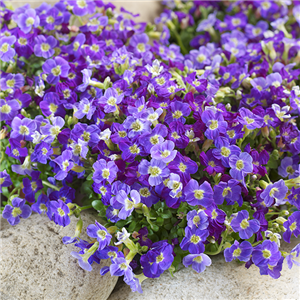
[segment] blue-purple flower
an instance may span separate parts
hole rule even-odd
[[[282,179],[272,184],[269,184],[261,194],[260,196],[263,200],[266,206],[269,207],[275,203],[278,205],[286,203],[285,202],[285,198],[288,191],[287,187]]]
[[[231,155],[229,158],[229,164],[231,168],[230,171],[230,175],[235,179],[239,180],[243,180],[245,176],[253,171],[253,160],[251,156],[246,152],[243,152],[238,155]]]
[[[59,201],[51,201],[51,211],[53,214],[52,218],[55,223],[61,226],[65,227],[69,225],[70,223],[70,218],[68,214],[70,213],[70,209],[69,208],[62,200],[57,200]]]
[[[20,220],[20,218],[24,218],[25,219],[29,217],[31,215],[32,211],[30,207],[30,206],[25,204],[25,199],[21,199],[21,198],[16,197],[12,199],[11,204],[7,204],[4,208],[4,209],[2,213],[3,218],[8,220],[9,224],[13,226],[19,224]]]
[[[253,248],[250,242],[246,241],[244,241],[241,243],[240,243],[237,241],[236,240],[232,246],[231,244],[231,247],[225,249],[224,251],[224,255],[226,262],[229,262],[233,260],[238,259],[245,262],[249,261]]]
[[[95,224],[90,224],[87,228],[87,232],[88,236],[93,237],[91,238],[96,238],[99,243],[99,248],[97,249],[101,250],[108,246],[110,242],[112,237],[111,234],[108,233],[106,228],[102,225],[96,221],[95,220]]]
[[[199,253],[201,254],[189,254],[183,258],[183,262],[182,262],[185,267],[187,267],[190,265],[192,265],[193,270],[194,270],[199,273],[203,272],[206,268],[206,267],[211,265],[211,260],[209,256],[203,253]]]
[[[2,187],[7,187],[12,185],[12,182],[10,176],[5,169],[4,171],[0,172],[0,189],[1,187],[0,193],[2,193]]]
[[[213,202],[213,191],[210,184],[206,181],[205,181],[199,186],[198,182],[194,179],[191,179],[185,187],[184,189],[185,199],[188,204],[193,206],[197,205],[201,205],[205,207],[209,207]]]

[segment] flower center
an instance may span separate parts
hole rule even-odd
[[[140,149],[138,148],[136,144],[132,145],[134,146],[129,147],[130,152],[133,154],[139,154],[140,153]]]
[[[200,237],[194,234],[193,234],[190,239],[190,242],[194,244],[198,244],[201,239],[200,238]]]
[[[205,60],[206,60],[206,56],[202,54],[201,54],[197,56],[197,61],[201,63]]]
[[[182,117],[183,113],[179,110],[178,110],[176,111],[172,114],[172,115],[174,119],[180,119],[178,118]]]
[[[263,250],[262,253],[263,253],[263,257],[266,259],[270,258],[271,256],[271,252],[268,250]]]
[[[50,45],[46,43],[42,43],[41,46],[41,50],[44,52],[48,51],[50,49]]]
[[[55,76],[59,76],[61,73],[61,68],[59,65],[54,68],[52,68],[51,73]]]
[[[9,48],[9,44],[8,43],[4,43],[1,47],[0,51],[4,53],[6,53],[7,52]]]
[[[5,113],[6,114],[10,113],[12,109],[11,108],[8,104],[4,104],[1,108],[1,113]]]
[[[165,151],[161,152],[161,157],[165,158],[169,156],[170,155],[170,151],[168,150],[163,150]]]
[[[204,195],[204,192],[201,190],[195,190],[194,193],[194,197],[199,200],[203,199]]]
[[[216,120],[212,120],[209,126],[209,127],[210,130],[214,130],[218,128],[218,121]]]
[[[179,169],[181,172],[185,172],[187,168],[187,166],[181,162],[179,165]]]
[[[102,176],[105,180],[106,179],[110,176],[110,172],[109,169],[106,168],[102,170]]]
[[[229,156],[231,152],[228,148],[224,147],[221,147],[221,155],[224,157],[228,157]]]
[[[62,163],[63,167],[64,172],[65,171],[69,165],[69,162],[67,161],[65,161]]]
[[[34,182],[31,182],[31,188],[34,192],[37,188],[37,184],[34,180]]]
[[[122,138],[127,136],[127,133],[124,131],[119,131],[118,133],[121,138],[122,136]]]
[[[117,100],[115,99],[117,98],[111,97],[107,100],[107,103],[112,106],[114,106],[115,105]]]
[[[241,228],[244,229],[248,228],[249,227],[249,223],[247,219],[243,219],[240,225]]]
[[[179,139],[180,137],[177,132],[173,132],[171,136],[175,139]]]
[[[138,120],[134,122],[131,124],[131,127],[134,132],[135,131],[140,131],[142,129],[142,125]]]
[[[233,256],[236,257],[240,256],[241,252],[241,249],[239,248],[235,249],[233,252]]]
[[[46,22],[49,24],[53,24],[55,20],[54,19],[52,16],[50,16],[46,18]]]
[[[105,239],[106,235],[106,231],[102,230],[98,230],[97,233],[97,234],[103,241]]]
[[[13,79],[9,80],[7,80],[6,83],[7,86],[13,88],[15,84],[15,80]]]
[[[74,42],[73,46],[73,50],[76,51],[77,51],[80,45],[79,42]]]
[[[137,48],[139,51],[140,52],[145,52],[145,44],[141,43],[140,42],[137,46]]]
[[[290,230],[293,231],[297,228],[296,221],[292,223],[289,227]]]
[[[15,148],[12,152],[14,156],[19,156],[20,154],[18,150],[16,149]]]
[[[127,269],[127,265],[125,263],[121,263],[120,266],[121,271],[122,270],[126,270]]]
[[[195,225],[199,224],[200,220],[200,218],[197,214],[195,217],[194,215],[193,222]]]
[[[238,170],[242,170],[244,168],[244,164],[242,160],[238,160],[236,163],[236,167]]]
[[[232,188],[228,187],[224,189],[222,193],[222,196],[225,197],[226,197],[231,190],[231,189]]]
[[[39,207],[41,211],[47,211],[48,210],[45,204],[40,204],[40,206]]]
[[[27,45],[27,39],[25,38],[20,37],[18,40],[18,43],[21,45]]]
[[[30,132],[27,126],[21,125],[19,129],[19,133],[22,135],[29,135],[29,131]]]
[[[65,212],[60,208],[57,209],[59,215],[62,217],[65,216]]]
[[[164,259],[163,253],[160,254],[160,255],[156,257],[156,263],[159,263],[163,261]]]
[[[155,177],[161,174],[162,170],[161,172],[161,169],[155,166],[153,167],[150,166],[148,170],[148,172],[151,176],[155,176]]]
[[[270,198],[271,197],[274,197],[274,194],[279,191],[277,188],[272,188],[269,193]]]
[[[12,216],[15,217],[16,217],[22,213],[21,209],[19,207],[15,207],[12,211]]]
[[[85,0],[77,0],[76,2],[78,7],[81,8],[85,8],[87,5]]]
[[[151,194],[148,188],[144,187],[146,188],[141,188],[139,191],[139,192],[141,196],[146,198],[150,196]]]
[[[201,263],[203,260],[202,256],[200,255],[196,257],[192,260],[198,263]]]
[[[34,24],[35,21],[34,18],[30,17],[26,19],[26,26],[30,26]]]
[[[49,110],[53,113],[55,113],[57,110],[58,106],[53,103],[52,102],[49,106]]]

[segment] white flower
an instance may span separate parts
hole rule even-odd
[[[126,229],[123,226],[122,231],[123,232],[117,232],[117,236],[118,242],[115,243],[115,245],[119,245],[126,242],[127,240],[127,238],[128,240],[130,236],[130,232],[129,234]]]

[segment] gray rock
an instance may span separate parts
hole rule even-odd
[[[112,291],[117,281],[117,277],[111,277],[109,273],[104,276],[99,275],[100,268],[111,263],[107,260],[102,260],[100,265],[94,263],[92,272],[88,272],[80,268],[76,259],[70,255],[71,251],[79,251],[79,248],[72,245],[64,245],[61,237],[74,235],[77,220],[73,215],[71,219],[71,225],[64,228],[53,223],[46,216],[33,214],[29,219],[21,219],[21,223],[14,227],[7,225],[7,220],[1,219],[0,244],[0,298],[3,300],[63,300],[87,300],[91,299],[98,300],[106,300]],[[85,232],[87,226],[95,221],[97,215],[86,211],[82,213],[83,225],[83,233]],[[82,233],[82,238],[88,240],[87,235]]]
[[[252,299],[267,300],[300,299],[300,268],[294,265],[290,271],[285,262],[279,279],[275,280],[268,276],[260,276],[257,266],[251,266],[248,270],[242,265],[235,262],[226,263],[223,255],[212,257],[212,265],[206,269],[203,273],[198,274],[191,267],[187,268],[183,267],[180,271],[176,272],[173,278],[167,270],[159,279],[147,279],[142,284],[143,294],[132,293],[127,285],[123,283],[118,284],[108,300],[143,300],[170,300],[231,299],[242,299],[240,300]],[[281,250],[290,251],[300,240],[293,240],[291,244],[283,244]]]

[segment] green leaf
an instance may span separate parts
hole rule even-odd
[[[99,210],[103,209],[104,205],[101,200],[94,200],[92,203],[93,208],[97,210],[97,211],[101,211]]]

